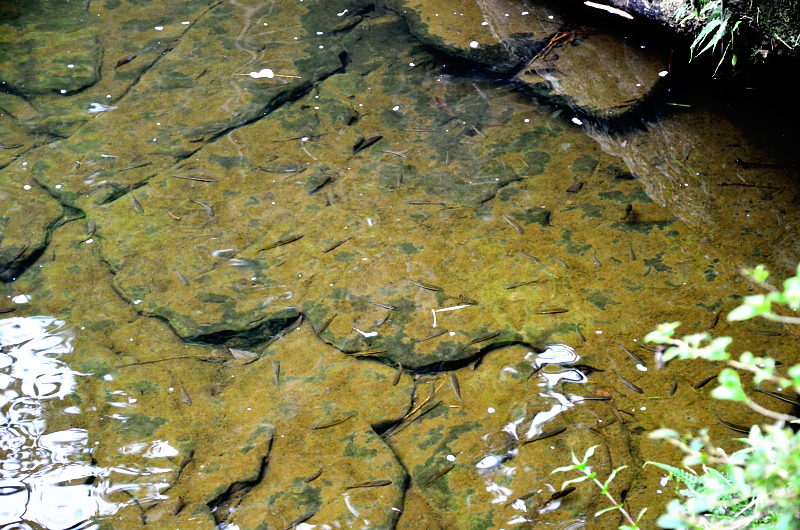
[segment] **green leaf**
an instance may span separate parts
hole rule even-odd
[[[577,468],[574,467],[576,466],[564,466],[555,469],[550,473],[551,475],[556,473],[563,472],[571,471]]]
[[[784,294],[787,305],[794,310],[800,309],[800,279],[797,275],[784,281]]]
[[[747,401],[747,397],[745,393],[741,388],[721,386],[713,389],[710,394],[713,398],[721,400],[728,400],[740,402],[744,402]]]
[[[622,510],[621,506],[617,505],[615,505],[602,509],[594,514],[594,517],[597,517],[605,513],[616,510]]]
[[[752,295],[744,297],[743,304],[731,311],[726,318],[729,321],[743,321],[770,312],[771,303],[765,295]]]
[[[702,479],[699,477],[679,468],[657,462],[648,461],[645,465],[649,464],[661,468],[677,478],[688,487],[694,489],[702,483]]]
[[[584,456],[582,463],[585,464],[587,463],[589,458],[594,454],[595,450],[598,446],[599,445],[594,445],[587,449]]]
[[[738,373],[734,370],[730,368],[724,368],[720,373],[717,379],[720,384],[724,386],[733,386],[740,387],[741,385],[740,379]]]
[[[590,474],[586,475],[565,481],[562,485],[561,490],[565,489],[569,484],[572,484],[582,482],[586,480],[594,478],[596,476],[595,472]]]
[[[655,439],[680,439],[680,435],[677,431],[670,429],[663,428],[651,432],[649,435],[650,438]]]
[[[602,493],[605,494],[608,492],[608,488],[613,479],[618,472],[628,467],[629,466],[622,466],[613,470],[603,485],[602,489]]]
[[[672,336],[673,336],[675,329],[681,325],[681,322],[663,323],[658,326],[656,330],[652,331],[643,339],[647,342],[661,343],[659,344],[669,343]]]
[[[764,265],[759,265],[752,269],[746,269],[743,271],[745,276],[748,276],[755,281],[759,283],[765,282],[769,276],[769,272]],[[797,271],[800,272],[800,266]]]

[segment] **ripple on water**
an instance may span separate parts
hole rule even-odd
[[[74,333],[64,322],[51,317],[35,317],[0,319],[0,497],[0,526],[12,525],[16,528],[41,528],[54,529],[95,527],[90,521],[93,517],[115,513],[122,505],[105,498],[114,488],[127,487],[136,499],[157,494],[166,484],[111,484],[115,469],[92,466],[88,431],[79,427],[49,432],[47,417],[56,414],[79,414],[79,407],[65,405],[64,398],[75,390],[79,376],[84,375],[70,369],[60,357],[73,351]],[[162,443],[148,447],[146,456],[162,456],[170,451]]]

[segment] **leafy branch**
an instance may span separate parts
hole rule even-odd
[[[597,479],[597,475],[588,465],[588,461],[598,446],[595,445],[587,449],[582,461],[578,460],[574,452],[572,452],[571,456],[573,464],[555,469],[551,474],[576,470],[580,472],[584,475],[576,478],[565,481],[562,485],[562,491],[570,484],[591,480],[601,489],[601,493],[611,502],[612,506],[603,509],[593,514],[596,517],[610,511],[619,510],[629,524],[618,527],[623,530],[639,530],[638,522],[647,510],[647,508],[642,509],[635,520],[631,516],[624,507],[615,500],[608,490],[612,481],[618,472],[628,467],[622,466],[614,469],[603,484]]]

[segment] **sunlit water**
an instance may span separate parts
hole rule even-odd
[[[76,415],[79,411],[77,407],[63,407],[63,399],[75,390],[80,373],[70,369],[67,364],[75,333],[66,323],[51,317],[21,317],[0,320],[0,411],[0,453],[2,457],[0,483],[0,523],[3,528],[40,528],[57,529],[94,527],[91,521],[94,517],[113,514],[123,505],[137,499],[158,498],[158,493],[166,484],[126,484],[130,476],[153,475],[171,470],[167,469],[104,468],[93,465],[92,453],[94,449],[86,429],[77,428],[55,431],[48,427],[48,418],[60,414]],[[125,453],[139,453],[146,449],[145,457],[171,456],[167,443],[157,447],[140,446],[119,448]],[[131,500],[121,502],[111,498],[120,491],[129,491]]]
[[[13,258],[0,286],[1,391],[2,528],[301,528],[615,528],[614,513],[592,518],[607,502],[587,482],[560,498],[564,476],[550,473],[596,444],[592,465],[601,476],[624,464],[611,489],[634,511],[666,504],[672,489],[646,460],[677,460],[645,434],[664,425],[681,430],[709,428],[716,438],[734,444],[713,414],[747,425],[760,418],[707,397],[711,387],[692,388],[719,368],[698,362],[654,370],[641,338],[659,322],[681,320],[685,330],[734,335],[738,345],[793,363],[794,330],[777,326],[731,327],[723,317],[750,289],[736,271],[765,261],[780,278],[792,273],[800,252],[792,173],[784,168],[746,168],[733,160],[785,162],[767,149],[766,129],[741,130],[734,119],[747,110],[745,98],[726,120],[719,106],[669,84],[647,112],[611,129],[555,98],[532,94],[515,79],[431,52],[409,33],[409,23],[398,12],[342,2],[184,3],[166,6],[93,1],[59,6],[59,12],[6,13],[3,42],[34,42],[0,58],[14,90],[0,93],[1,258]],[[497,18],[528,24],[533,7],[499,3],[464,32],[464,47],[482,50],[483,41],[466,34],[490,28],[509,39],[519,30],[499,28]],[[611,67],[598,58],[570,83],[592,90]],[[591,30],[552,51],[549,60],[594,47]],[[673,79],[659,62],[646,62],[664,84]],[[547,62],[539,71],[547,77],[559,64]],[[63,38],[35,24],[64,29]]]

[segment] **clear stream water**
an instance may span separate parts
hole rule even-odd
[[[585,90],[574,99],[529,86],[522,78],[436,51],[418,40],[419,19],[444,9],[434,2],[380,6],[343,2],[92,2],[5,4],[0,12],[0,246],[4,282],[0,284],[0,528],[542,528],[611,528],[619,514],[592,517],[606,502],[585,482],[563,498],[555,494],[568,477],[549,474],[594,444],[599,475],[626,464],[611,488],[634,514],[646,506],[652,519],[676,492],[647,461],[678,462],[679,454],[646,434],[665,425],[682,431],[706,428],[724,446],[735,447],[734,437],[714,416],[745,426],[762,420],[745,409],[709,399],[712,386],[693,387],[720,370],[710,363],[675,363],[656,371],[642,338],[661,321],[681,321],[684,334],[705,330],[734,336],[736,346],[795,364],[795,329],[763,322],[729,325],[723,316],[753,289],[737,271],[764,262],[778,279],[791,275],[799,259],[793,101],[771,96],[765,80],[734,89],[694,83],[673,63],[641,106],[608,124],[578,103],[604,92],[618,52],[598,28],[583,28],[553,49],[537,75],[562,75],[563,90]],[[465,37],[452,46],[469,54],[481,21],[457,12],[441,26]],[[510,3],[484,9],[523,25],[533,6]],[[588,49],[599,57],[573,71],[565,60]],[[626,61],[660,72],[668,55]],[[652,43],[630,36],[625,46],[649,50]],[[755,393],[753,398],[777,410],[787,406]]]

